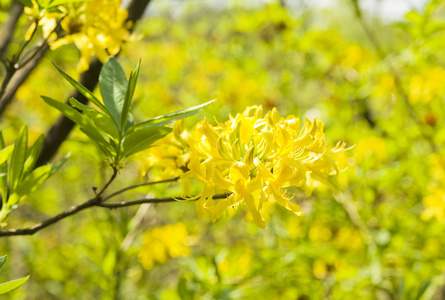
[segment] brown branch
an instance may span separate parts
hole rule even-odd
[[[4,93],[0,99],[0,117],[2,116],[5,110],[10,103],[14,97],[18,89],[28,77],[49,48],[48,44],[44,43],[40,49],[30,61],[24,66],[15,72],[11,78],[9,83],[5,88]]]
[[[2,57],[6,51],[12,39],[14,31],[16,27],[18,20],[23,12],[23,4],[17,0],[14,0],[11,5],[8,16],[9,16],[8,20],[2,25],[2,29],[0,33],[0,57]]]
[[[164,203],[180,201],[194,201],[179,197],[152,198],[148,198],[131,201],[114,203],[103,203],[100,197],[96,197],[76,206],[74,206],[63,212],[55,216],[30,227],[21,229],[12,229],[0,231],[0,237],[7,236],[17,236],[32,235],[37,232],[68,217],[86,209],[95,206],[104,208],[113,209],[142,204],[149,203]],[[218,194],[213,196],[213,199],[223,199],[228,197],[231,193],[226,193],[224,194]]]
[[[104,192],[114,180],[117,175],[117,170],[115,167],[113,170],[113,174],[100,191],[95,197],[79,205],[74,206],[63,212],[40,223],[24,229],[13,229],[0,232],[0,236],[27,235],[31,235],[38,231],[47,227],[67,217],[77,213],[87,208],[98,205],[102,202],[101,196]]]
[[[49,162],[57,152],[63,141],[65,141],[75,124],[69,119],[63,115],[60,116],[49,130],[45,137],[41,152],[36,164],[36,167],[43,165]],[[91,91],[94,90],[98,82],[100,71],[102,67],[102,63],[95,58],[91,62],[88,70],[81,75],[79,82]],[[133,0],[127,5],[128,15],[127,21],[132,22],[134,29],[134,24],[141,18],[147,6],[150,2],[150,0]],[[72,93],[68,99],[72,97],[76,99],[83,104],[87,104],[88,100],[76,90]]]

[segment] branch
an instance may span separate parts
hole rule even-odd
[[[6,108],[10,103],[14,97],[18,89],[28,77],[49,48],[49,44],[45,43],[38,49],[40,49],[28,63],[24,66],[15,72],[11,78],[9,83],[6,87],[3,94],[0,99],[0,117],[2,116]]]
[[[41,166],[49,162],[57,152],[63,141],[65,141],[71,131],[74,127],[75,123],[63,115],[61,115],[49,130],[45,137],[39,158],[38,159],[35,167]],[[94,58],[90,64],[89,69],[81,75],[79,82],[92,92],[97,85],[102,63],[95,58]],[[151,0],[133,0],[127,5],[128,15],[127,21],[132,22],[134,29],[134,24],[141,18],[147,6]],[[83,104],[87,104],[88,100],[76,90],[68,98],[74,98]]]
[[[149,203],[162,203],[186,201],[194,201],[197,199],[189,200],[187,199],[189,198],[177,197],[165,197],[163,198],[146,198],[130,201],[126,201],[114,203],[106,203],[102,202],[96,205],[97,206],[105,208],[113,209],[131,206],[135,205],[139,205]],[[226,198],[232,194],[230,193],[226,193],[222,194],[218,194],[214,195],[212,199],[222,199]],[[1,233],[0,231],[0,237],[1,235],[2,231]]]
[[[18,20],[23,12],[23,4],[16,0],[14,0],[11,5],[9,12],[9,17],[7,21],[2,25],[2,29],[0,35],[0,57],[2,57],[7,50],[12,38],[15,28],[17,24]]]
[[[187,198],[177,197],[153,198],[148,198],[125,202],[111,203],[102,203],[101,198],[96,196],[96,197],[89,200],[79,205],[74,206],[63,212],[55,216],[30,227],[22,229],[13,229],[2,231],[0,231],[0,237],[7,236],[17,236],[32,235],[37,232],[68,217],[88,208],[96,206],[104,208],[113,209],[142,204],[149,203],[165,203],[179,201],[194,201],[185,199]],[[213,199],[223,199],[228,197],[231,193],[226,193],[224,194],[218,194],[213,196]]]
[[[148,186],[163,183],[165,183],[177,181],[179,178],[180,177],[175,177],[173,178],[164,180],[148,182],[134,185],[129,186],[115,192],[103,198],[102,197],[102,201],[105,201],[111,198],[130,190],[140,187],[144,186]]]

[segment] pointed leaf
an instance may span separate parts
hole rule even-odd
[[[0,165],[4,163],[8,160],[12,153],[14,148],[14,145],[11,145],[1,150],[0,151]]]
[[[0,268],[3,266],[6,261],[7,257],[6,254],[5,256],[1,256],[0,259]]]
[[[413,298],[417,300],[421,299],[422,296],[430,285],[432,281],[430,278],[429,280],[423,281],[420,286],[417,292],[417,294],[415,298]]]
[[[10,189],[12,193],[16,188],[18,184],[23,173],[24,166],[27,153],[28,129],[26,125],[23,125],[19,132],[19,134],[15,142],[10,165],[9,178]]]
[[[178,119],[181,119],[195,114],[200,110],[206,106],[211,104],[217,100],[215,99],[199,105],[191,107],[187,109],[181,110],[153,118],[144,122],[139,123],[133,126],[128,129],[130,132],[142,127],[149,125],[153,125],[158,126],[167,124]]]
[[[80,130],[86,135],[96,144],[106,157],[107,157],[111,158],[115,156],[115,151],[111,145],[111,144],[106,141],[101,135],[100,137],[102,138],[98,138],[97,134],[83,127],[80,127]],[[112,141],[111,139],[110,142]]]
[[[100,73],[99,80],[99,85],[101,94],[105,105],[121,129],[121,118],[128,82],[125,74],[122,68],[115,58],[109,58],[104,64]]]
[[[31,276],[28,276],[26,277],[14,280],[0,284],[0,295],[7,293],[19,287],[25,283],[29,278]]]
[[[23,5],[27,7],[31,7],[32,9],[33,5],[33,4],[31,0],[19,0]]]
[[[126,92],[125,99],[122,111],[122,113],[121,128],[125,128],[128,120],[131,102],[133,97],[139,74],[140,68],[140,61],[141,63],[140,59],[135,69],[130,75],[130,76]]]
[[[33,192],[47,179],[51,171],[51,165],[43,165],[33,170],[18,186],[15,192],[18,195],[17,200],[20,200],[20,198]],[[12,205],[16,203],[11,203]]]
[[[25,162],[23,174],[23,177],[25,177],[33,170],[36,163],[41,150],[44,138],[42,134],[28,150],[27,153],[27,158]]]
[[[85,0],[52,0],[54,1],[49,1],[45,8],[50,9],[48,8],[53,8],[58,6],[65,5],[71,3],[81,2],[85,2]]]
[[[96,143],[104,154],[109,157],[112,157],[114,150],[108,142],[104,138],[95,126],[78,111],[72,107],[64,103],[60,102],[48,97],[42,96],[45,102],[50,105],[57,109],[63,114],[69,118],[74,122],[80,126],[80,130],[88,136],[92,141]]]
[[[71,152],[67,153],[62,159],[51,167],[51,171],[49,175],[49,177],[56,173],[65,163],[67,161],[71,154]]]
[[[167,127],[159,126],[150,126],[138,130],[133,132],[125,137],[123,144],[123,153],[122,158],[127,157],[131,155],[146,149],[150,147],[154,142],[160,139],[172,131],[172,129]]]
[[[69,99],[71,105],[76,108],[80,110],[84,113],[84,116],[88,117],[92,123],[94,123],[97,127],[103,131],[111,137],[117,139],[119,138],[119,133],[117,129],[114,124],[113,120],[108,116],[100,112],[93,108],[83,104],[73,98]]]
[[[0,164],[0,190],[3,204],[6,202],[8,186],[7,185],[8,166],[6,160],[10,157],[10,153],[4,162]],[[3,150],[1,151],[5,150],[5,145],[2,132],[0,130],[0,148]],[[9,148],[10,148],[12,149],[7,151],[12,151],[13,146],[12,144]]]
[[[110,113],[102,103],[98,100],[94,94],[81,84],[74,79],[69,75],[63,71],[60,67],[53,63],[53,64],[64,78],[75,88],[84,96],[91,102],[93,103],[100,108],[103,112],[107,114],[111,117]]]

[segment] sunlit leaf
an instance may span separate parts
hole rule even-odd
[[[111,137],[118,139],[119,133],[117,129],[114,124],[112,119],[106,115],[89,106],[82,104],[74,98],[70,98],[70,104],[74,107],[80,110],[84,113],[84,116],[90,119],[92,123],[94,123],[97,127],[103,131]]]
[[[151,127],[146,127],[133,132],[125,137],[123,144],[123,158],[146,149],[150,147],[154,142],[160,139],[172,131],[172,129],[167,127],[159,126],[149,126]]]
[[[25,283],[29,278],[31,276],[28,276],[26,277],[14,280],[0,284],[0,295],[2,295],[11,291],[19,287]]]
[[[139,61],[135,69],[130,75],[130,76],[126,92],[125,99],[122,111],[122,115],[121,128],[125,128],[128,120],[131,102],[131,101],[133,97],[139,74],[140,68],[140,61]]]
[[[199,105],[191,107],[187,109],[177,111],[156,117],[140,123],[134,125],[127,130],[131,131],[149,125],[158,126],[167,124],[179,119],[185,118],[195,114],[200,110],[216,101],[216,99]]]
[[[115,120],[118,124],[120,128],[122,111],[123,109],[128,82],[125,74],[122,68],[115,58],[110,58],[103,66],[99,78],[99,85],[101,94],[105,105]]]
[[[100,108],[103,112],[107,114],[111,117],[110,113],[104,105],[98,100],[94,94],[81,84],[74,79],[69,75],[63,71],[60,67],[53,63],[54,65],[63,77],[75,88],[84,96],[91,102]]]
[[[41,150],[44,138],[42,134],[28,150],[27,156],[24,167],[23,176],[25,177],[33,170],[36,163]]]
[[[28,131],[26,124],[25,123],[20,130],[17,138],[15,142],[14,150],[13,151],[10,165],[9,178],[9,186],[11,191],[15,190],[18,184],[23,173],[24,166],[27,153]]]

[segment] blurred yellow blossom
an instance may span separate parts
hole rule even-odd
[[[421,217],[425,221],[435,217],[437,220],[441,221],[445,219],[445,191],[437,187],[432,193],[423,198],[423,203],[426,207],[424,211],[422,212]]]
[[[384,139],[378,137],[372,136],[374,137],[366,137],[360,140],[357,144],[355,150],[355,157],[358,163],[362,162],[365,158],[371,157],[377,162],[382,162],[386,160],[388,156],[386,148],[386,144]]]
[[[445,70],[438,67],[426,70],[421,73],[415,75],[411,78],[409,86],[409,99],[411,103],[427,103],[436,97],[441,97],[445,90],[443,83],[445,80]]]
[[[101,62],[105,62],[109,56],[115,56],[120,50],[123,42],[129,39],[130,34],[129,29],[131,25],[127,21],[128,12],[121,8],[121,0],[94,0],[82,2],[70,3],[63,6],[59,6],[57,11],[50,13],[46,10],[39,8],[36,3],[33,8],[25,8],[25,13],[29,15],[32,20],[38,20],[38,25],[42,26],[45,38],[55,27],[59,19],[62,30],[57,37],[49,40],[51,49],[55,49],[63,45],[74,43],[80,51],[80,59],[78,64],[78,68],[80,72],[87,70],[92,56],[95,55]],[[30,35],[33,30],[33,24],[26,35]]]
[[[155,263],[166,263],[169,259],[190,254],[190,249],[186,242],[189,235],[188,234],[186,227],[183,223],[178,223],[155,228],[145,233],[143,237],[143,245],[139,252],[138,256],[139,260],[145,269],[149,270],[153,267]]]

